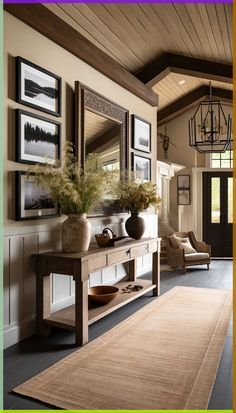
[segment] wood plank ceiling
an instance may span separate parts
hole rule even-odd
[[[209,80],[207,79],[180,74],[174,73],[170,73],[156,85],[152,88],[159,96],[159,105],[158,110],[162,109],[162,108],[167,106],[169,103],[174,101],[185,95],[191,91],[203,85],[209,85]],[[233,84],[222,82],[212,81],[212,88],[220,88],[228,90],[233,90]],[[184,81],[186,82],[182,84],[178,83]]]
[[[232,4],[220,3],[215,3],[145,4],[100,4],[45,4],[51,11],[69,24],[81,34],[127,69],[134,74],[138,73],[141,69],[165,53],[170,53],[204,59],[219,63],[232,64]],[[160,96],[160,108],[165,107],[179,97],[200,86],[209,83],[207,79],[171,73],[164,79],[154,85],[153,90]],[[213,82],[213,86],[228,89],[233,88],[229,84],[222,82]],[[177,83],[183,79],[187,81],[182,87]]]

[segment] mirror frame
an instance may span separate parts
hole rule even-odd
[[[122,179],[122,172],[129,169],[129,136],[128,132],[129,124],[129,111],[91,89],[77,81],[75,83],[75,123],[76,127],[75,136],[75,153],[79,163],[83,168],[85,160],[85,111],[86,109],[97,114],[120,123],[121,127],[120,150],[120,173]]]

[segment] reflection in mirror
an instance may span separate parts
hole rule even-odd
[[[85,145],[85,156],[91,153],[95,153],[100,157],[101,163],[105,170],[113,171],[114,170],[120,170],[120,158],[121,128],[121,124],[118,122],[102,116],[95,113],[86,109],[85,112],[84,133],[85,137],[84,141]]]
[[[119,172],[113,174],[112,179],[124,179],[125,171],[129,169],[129,150],[128,129],[129,111],[77,81],[75,83],[75,119],[76,123],[75,136],[75,151],[78,161],[82,168],[85,166],[85,158],[91,153],[95,153],[100,158],[102,165],[105,170]],[[94,211],[92,215],[109,215],[124,212],[123,208],[117,200],[104,198],[104,201],[98,210]]]

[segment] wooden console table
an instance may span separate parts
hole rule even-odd
[[[74,253],[50,252],[34,255],[35,261],[36,283],[36,313],[37,333],[41,336],[45,336],[50,334],[50,326],[55,326],[71,330],[75,332],[77,345],[84,345],[88,340],[88,325],[94,322],[131,301],[141,296],[147,292],[153,289],[153,295],[157,297],[160,293],[160,238],[148,238],[135,241],[131,241],[116,247],[100,248],[94,245],[86,253]],[[137,258],[149,253],[152,253],[152,281],[143,280],[139,278],[137,283],[143,285],[143,289],[137,292],[119,294],[109,304],[88,310],[88,286],[89,274],[95,271],[111,266],[124,263],[129,261],[129,280],[116,283],[117,287],[121,288],[128,284],[135,283],[137,268]],[[72,276],[75,282],[75,305],[66,308],[51,314],[50,273],[62,274]]]

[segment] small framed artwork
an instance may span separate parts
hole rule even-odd
[[[178,194],[177,192],[178,198],[178,205],[189,205],[190,203],[190,189],[178,189]]]
[[[55,164],[61,157],[61,124],[53,120],[49,119],[21,110],[16,110],[17,120],[17,135],[16,156],[16,160],[20,162],[33,164],[38,163],[46,163]]]
[[[57,116],[61,116],[61,78],[58,76],[18,56],[16,59],[17,65],[17,101],[23,104]]]
[[[133,148],[144,152],[149,153],[151,152],[151,123],[135,115],[132,115],[132,134]]]
[[[177,187],[178,185],[178,189],[186,189],[190,188],[190,175],[178,175],[177,180],[178,180]]]
[[[137,174],[139,180],[139,178],[145,182],[151,181],[151,159],[137,155],[133,153],[132,162],[132,168]]]
[[[26,172],[16,171],[16,220],[19,221],[23,220],[40,219],[48,218],[52,217],[59,216],[59,204],[55,205],[53,201],[49,191],[38,186],[35,181],[35,177],[34,173],[27,175]]]

